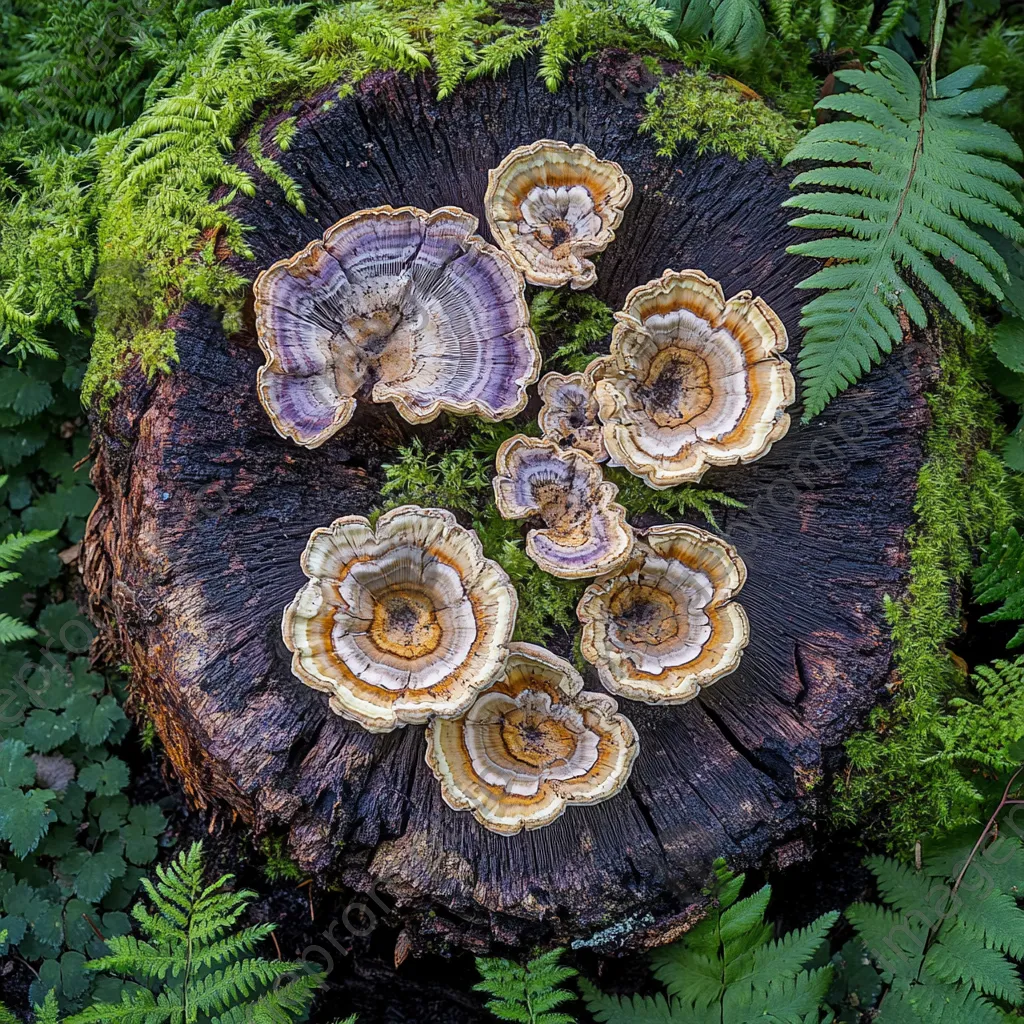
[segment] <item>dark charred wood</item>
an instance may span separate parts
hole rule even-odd
[[[368,512],[378,503],[382,472],[403,432],[441,447],[444,427],[399,428],[370,409],[327,445],[309,452],[277,437],[255,396],[255,373],[262,361],[251,329],[228,339],[209,310],[190,304],[172,321],[181,365],[150,383],[130,370],[108,416],[97,424],[94,479],[101,497],[86,538],[86,576],[96,613],[134,669],[132,690],[154,721],[174,769],[194,805],[230,811],[258,830],[287,830],[291,853],[322,882],[336,878],[365,893],[376,884],[416,947],[457,945],[476,950],[558,938],[601,949],[640,949],[679,934],[701,910],[701,890],[713,858],[722,854],[735,868],[792,864],[814,851],[816,820],[846,739],[891,683],[891,650],[882,597],[901,593],[907,576],[905,541],[928,416],[923,394],[932,363],[927,343],[915,340],[806,427],[800,424],[753,466],[711,471],[703,481],[746,502],[720,523],[749,566],[749,580],[741,596],[754,636],[739,671],[685,706],[657,708],[621,702],[639,730],[642,749],[627,791],[605,805],[571,809],[550,828],[509,838],[485,832],[470,815],[448,810],[425,762],[421,728],[377,737],[328,713],[326,699],[294,679],[280,635],[280,613],[303,581],[298,559],[311,530],[343,514]],[[479,216],[488,172],[511,148],[544,136],[583,143],[626,167],[637,193],[615,242],[600,258],[596,294],[611,305],[667,268],[698,267],[722,282],[727,295],[750,288],[779,312],[798,352],[799,283],[809,263],[784,251],[803,235],[785,225],[789,175],[768,163],[720,156],[659,158],[650,139],[637,135],[639,65],[609,55],[574,70],[562,91],[550,95],[524,63],[499,80],[475,82],[438,104],[425,81],[376,74],[349,97],[327,104],[330,92],[293,106],[299,129],[282,164],[302,187],[309,214],[302,216],[242,157],[260,184],[257,196],[234,202],[256,257],[238,266],[247,276],[295,252],[336,220],[358,209],[380,205],[462,206]]]

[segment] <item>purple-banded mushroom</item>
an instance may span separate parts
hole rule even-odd
[[[752,462],[762,457],[789,429],[790,417],[785,411],[795,398],[795,385],[789,363],[779,355],[787,348],[787,335],[781,320],[764,301],[745,291],[726,301],[720,284],[698,270],[666,271],[660,278],[629,292],[623,311],[617,312],[609,357],[600,362],[595,388],[609,456],[658,490],[700,479],[708,467]]]
[[[571,579],[595,576],[614,571],[626,562],[633,542],[633,532],[626,520],[626,510],[615,501],[619,488],[604,478],[599,465],[585,452],[575,449],[562,449],[555,441],[516,435],[503,442],[497,453],[493,484],[498,510],[505,519],[541,518],[545,527],[528,531],[526,553],[545,571],[557,577]]]
[[[375,531],[364,516],[347,516],[312,532],[300,564],[308,580],[285,611],[282,624],[284,643],[293,654],[292,671],[303,683],[330,694],[331,710],[373,732],[385,732],[410,724],[423,724],[431,716],[455,717],[467,710],[478,692],[487,687],[503,669],[516,618],[517,596],[508,576],[497,563],[485,558],[477,534],[460,526],[449,511],[404,505],[379,517]]]
[[[311,449],[322,444],[350,420],[359,397],[393,404],[403,418],[412,423],[428,422],[444,411],[498,421],[518,414],[527,402],[526,388],[538,378],[541,359],[524,296],[525,281],[505,255],[475,234],[478,219],[458,208],[445,206],[430,213],[414,208],[383,206],[346,216],[295,256],[276,263],[258,276],[254,289],[258,340],[267,361],[256,377],[259,398],[279,434]]]
[[[684,523],[652,527],[634,546],[630,560],[618,574],[607,576],[588,587],[578,605],[577,614],[582,625],[581,650],[585,659],[597,667],[602,684],[618,696],[653,704],[676,704],[691,700],[705,687],[736,670],[750,635],[745,609],[733,599],[747,578],[744,564],[734,548],[710,533]]]
[[[590,288],[597,280],[596,267],[586,257],[604,250],[611,243],[633,193],[631,180],[618,163],[600,159],[585,145],[549,140],[541,140],[511,151],[490,174],[483,205],[493,237],[532,284],[548,287],[570,285],[577,290]]]
[[[598,404],[595,394],[594,371],[602,360],[596,359],[584,371],[566,375],[550,372],[541,378],[537,391],[543,404],[537,418],[543,436],[564,445],[584,451],[598,462],[607,462],[608,454],[604,444],[602,425],[598,418]]]
[[[440,782],[444,801],[455,810],[469,810],[485,828],[505,835],[542,827],[556,821],[569,803],[594,804],[615,796],[627,783],[639,746],[635,727],[618,711],[616,701],[605,694],[583,691],[583,679],[571,664],[543,649],[528,643],[512,643],[503,675],[478,698],[466,714],[454,720],[434,719],[427,728],[426,761]]]

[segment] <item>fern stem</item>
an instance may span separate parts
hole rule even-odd
[[[1024,764],[1015,771],[1006,784],[1002,797],[987,822],[950,889],[943,911],[938,917],[935,923],[929,927],[923,947],[916,977],[917,982],[921,982],[928,951],[934,943],[945,921],[951,912],[959,889],[971,864],[987,838],[993,833],[999,816],[1007,806],[1024,802],[1010,799],[1010,794],[1018,778],[1024,771]]]

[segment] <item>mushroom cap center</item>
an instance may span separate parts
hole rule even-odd
[[[374,606],[370,635],[375,645],[381,650],[400,658],[416,659],[432,653],[440,646],[443,633],[433,601],[428,594],[404,588],[389,591],[379,597]]]
[[[554,764],[567,761],[575,751],[578,741],[576,734],[562,721],[531,706],[517,706],[503,715],[501,729],[502,741],[509,756],[517,761],[536,769],[547,768]]]
[[[641,400],[647,412],[659,426],[670,427],[685,424],[709,409],[714,399],[710,370],[706,361],[697,353],[685,348],[673,346],[660,351],[653,359],[645,379],[639,389]]]
[[[642,584],[631,584],[620,589],[613,595],[609,606],[615,631],[622,642],[634,645],[657,645],[671,641],[679,635],[679,611],[672,595],[656,587]]]
[[[584,499],[589,496],[571,475],[568,479],[540,479],[532,482],[531,487],[532,496],[547,529],[567,543],[585,543],[593,517],[594,509]]]
[[[601,217],[597,212],[594,198],[589,189],[580,184],[558,187],[539,185],[530,190],[520,205],[521,222],[519,228],[521,234],[532,235],[541,246],[551,251],[553,258],[560,259],[568,255],[570,242],[593,237],[602,229]]]
[[[354,373],[358,390],[368,394],[377,382],[393,383],[409,377],[413,371],[418,338],[431,328],[431,318],[425,303],[420,299],[411,285],[400,278],[376,282],[364,293],[350,296],[350,308],[337,311],[342,325],[335,335],[337,345],[351,354],[335,361],[335,373],[342,378]],[[345,387],[346,381],[339,378],[339,387]]]

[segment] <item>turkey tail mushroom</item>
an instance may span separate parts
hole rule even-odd
[[[733,599],[746,580],[746,567],[734,548],[708,532],[682,523],[653,527],[635,543],[630,560],[618,574],[607,576],[587,588],[576,610],[582,626],[581,651],[585,659],[596,666],[603,686],[619,696],[652,704],[678,704],[694,699],[702,688],[735,671],[751,635],[745,610]]]
[[[504,441],[498,450],[493,484],[498,510],[505,519],[524,519],[538,515],[545,527],[528,531],[525,548],[530,558],[551,575],[568,579],[591,577],[614,571],[625,563],[633,543],[633,532],[626,519],[626,510],[614,500],[619,492],[615,484],[604,480],[600,466],[585,452],[575,449],[561,449],[555,441],[516,435]]]
[[[329,527],[313,531],[301,560],[303,571],[310,578],[283,613],[283,641],[293,654],[292,671],[303,683],[329,694],[331,710],[373,732],[385,732],[410,724],[423,724],[433,715],[450,717],[462,714],[503,669],[516,619],[517,595],[507,575],[497,563],[485,558],[477,534],[460,526],[449,511],[403,505],[381,516],[374,530],[363,516],[340,517]]]
[[[509,835],[550,825],[572,804],[594,804],[614,797],[627,783],[639,746],[636,730],[609,695],[583,691],[583,679],[571,664],[543,649],[529,643],[512,643],[503,675],[486,692],[482,693],[464,716],[453,720],[434,719],[427,728],[426,761],[441,784],[443,799],[453,809],[470,811],[481,825],[493,832]]]
[[[788,432],[791,419],[785,410],[795,399],[795,384],[789,363],[780,354],[787,348],[787,334],[780,319],[763,300],[743,291],[726,301],[720,284],[698,270],[666,271],[661,277],[629,292],[623,310],[617,313],[609,357],[602,360],[596,372],[596,391],[606,446],[611,457],[658,490],[701,479],[708,466],[755,462]]]
[[[339,221],[295,256],[274,264],[258,276],[254,289],[258,340],[267,362],[257,373],[257,393],[278,434],[310,449],[323,444],[350,420],[358,397],[391,404],[410,423],[427,423],[444,411],[496,421],[514,416],[526,406],[528,386],[538,379],[541,361],[537,340],[530,326],[523,278],[502,252],[475,234],[478,219],[460,209],[446,206],[429,213],[416,208],[384,206],[358,212]]]
[[[595,265],[585,257],[604,250],[611,243],[633,193],[631,180],[618,163],[599,159],[587,146],[544,139],[511,151],[490,174],[484,201],[487,222],[496,241],[531,284],[555,288],[569,283],[574,290],[588,289],[598,280]]]

